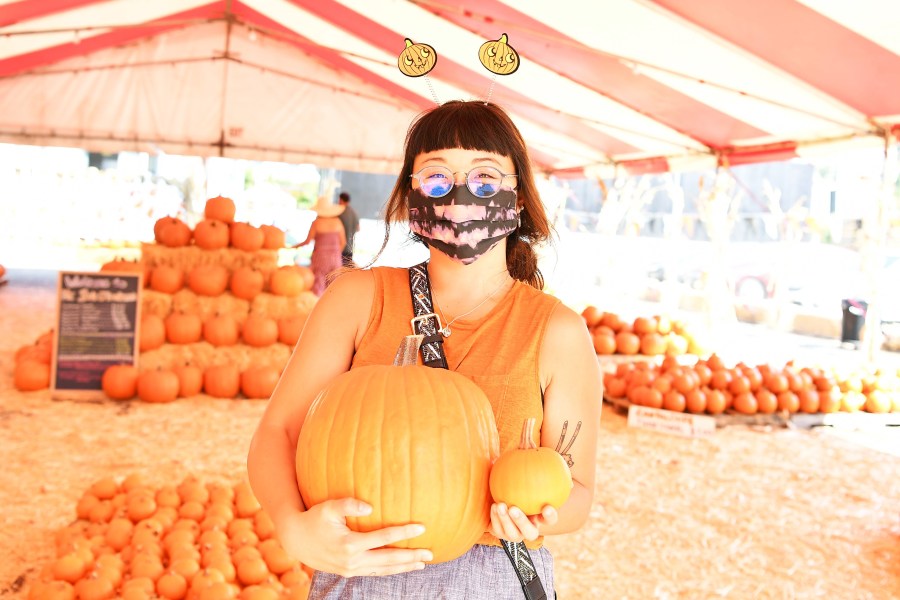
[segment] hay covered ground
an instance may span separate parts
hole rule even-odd
[[[832,598],[875,599],[900,597],[900,459],[895,431],[836,435],[830,431],[720,429],[712,438],[691,440],[628,428],[624,416],[605,406],[597,462],[596,504],[589,525],[573,535],[547,538],[556,558],[557,586],[561,598]],[[73,519],[76,500],[92,482],[109,475],[143,474],[152,484],[176,483],[190,472],[208,481],[234,482],[243,476],[247,443],[265,404],[258,401],[225,401],[202,397],[160,406],[140,403],[52,401],[46,392],[18,393],[10,384],[14,348],[30,342],[53,324],[55,293],[43,280],[22,277],[0,289],[0,447],[5,466],[0,479],[0,598],[26,598],[29,584],[53,554],[52,532]]]

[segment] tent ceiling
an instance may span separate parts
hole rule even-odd
[[[880,143],[900,126],[900,4],[891,0],[717,0],[605,0],[548,2],[537,0],[201,0],[0,0],[0,142],[79,146],[99,151],[133,150],[304,162],[353,170],[388,172],[398,169],[403,136],[412,117],[440,100],[489,97],[509,110],[526,137],[538,168],[559,174],[606,174],[619,167],[633,173],[782,159],[841,143]],[[494,78],[477,60],[479,46],[506,33],[523,60],[515,74]],[[407,78],[395,66],[407,37],[434,46],[440,59],[428,78]]]

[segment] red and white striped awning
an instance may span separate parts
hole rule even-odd
[[[885,0],[374,0],[0,0],[0,142],[76,146],[98,151],[131,150],[304,162],[352,170],[390,172],[398,168],[404,134],[412,117],[438,100],[489,97],[509,110],[524,133],[539,169],[560,174],[603,176],[619,168],[636,173],[782,159],[831,149],[834,144],[882,143],[900,131],[900,1]],[[521,66],[513,75],[495,77],[478,62],[478,47],[504,33],[521,58]],[[428,77],[404,77],[396,66],[406,38],[431,45],[440,58]]]

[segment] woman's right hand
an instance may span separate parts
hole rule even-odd
[[[359,576],[382,576],[423,569],[426,561],[432,560],[432,553],[425,549],[410,549],[388,548],[384,547],[402,540],[416,537],[424,533],[424,526],[416,524],[389,527],[364,533],[352,531],[346,524],[346,517],[367,516],[372,510],[368,504],[352,498],[325,501],[303,512],[296,512],[284,517],[278,525],[279,538],[286,551],[304,564],[318,570],[346,577]]]

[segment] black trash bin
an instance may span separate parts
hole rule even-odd
[[[862,329],[865,323],[865,318],[867,310],[867,302],[856,299],[842,299],[842,315],[841,342],[859,342],[861,338]]]

